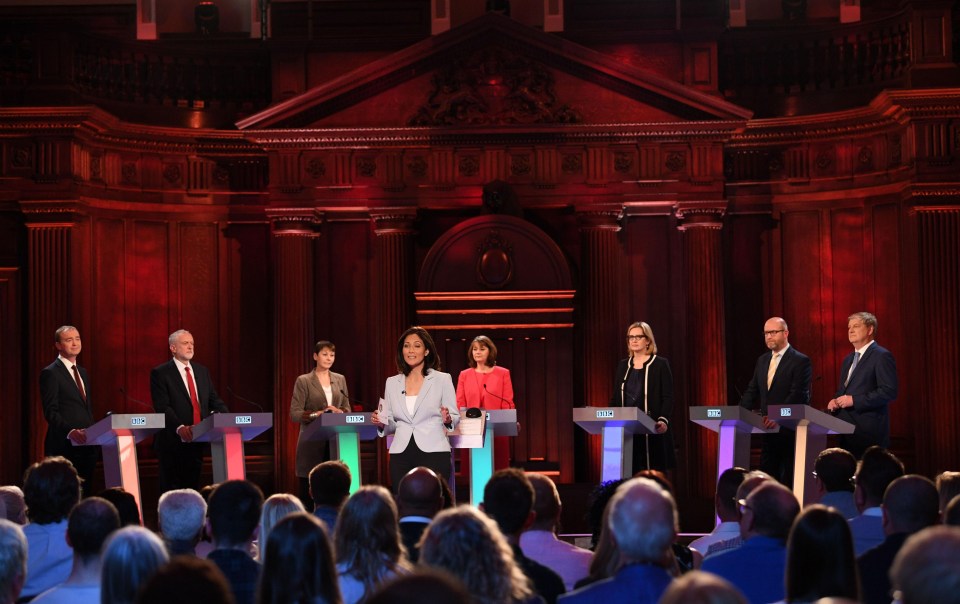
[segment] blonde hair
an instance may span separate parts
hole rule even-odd
[[[646,336],[650,344],[649,352],[652,356],[658,353],[658,349],[652,329],[648,323],[640,321],[631,324],[628,328],[626,333],[629,337],[629,332],[633,329],[638,328],[642,330],[644,335]],[[628,347],[628,353],[631,357],[633,353],[629,351],[629,345]]]
[[[299,498],[287,493],[278,493],[267,498],[262,507],[259,526],[259,557],[262,564],[266,555],[266,545],[269,534],[280,520],[293,513],[306,511]]]

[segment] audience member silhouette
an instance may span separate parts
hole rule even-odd
[[[195,556],[197,544],[200,540],[206,516],[207,503],[199,493],[192,489],[178,489],[165,492],[160,496],[158,504],[158,518],[159,530],[171,557],[182,555]]]
[[[935,481],[937,490],[939,494],[939,508],[941,512],[941,522],[943,520],[948,504],[955,496],[960,495],[960,472],[952,471],[945,471],[938,475]]]
[[[937,526],[927,528],[908,538],[895,559],[890,574],[900,604],[954,604],[960,601],[960,528],[948,526]]]
[[[436,569],[420,568],[409,574],[396,577],[386,582],[376,590],[365,604],[424,604],[424,594],[429,594],[430,604],[472,604],[473,601],[463,584],[447,573]]]
[[[948,503],[943,516],[943,524],[950,526],[960,527],[960,495],[956,496]]]
[[[817,503],[803,510],[797,517],[791,529],[787,543],[786,572],[785,576],[786,594],[785,598],[787,603],[812,602],[824,597],[840,597],[859,600],[859,582],[851,535],[848,522],[838,510]]]
[[[715,512],[720,522],[710,533],[691,542],[690,547],[702,555],[706,554],[711,545],[739,536],[739,506],[737,502],[737,490],[743,482],[748,471],[740,467],[732,467],[723,471],[718,479],[714,501]]]
[[[897,478],[904,475],[904,467],[901,461],[889,451],[878,446],[872,446],[865,451],[859,463],[855,481],[854,497],[860,514],[849,521],[854,541],[855,554],[859,556],[867,550],[880,544],[885,538],[882,523],[882,503],[884,494],[888,486]]]
[[[119,515],[121,526],[138,526],[142,525],[142,520],[138,504],[134,495],[126,491],[120,487],[113,487],[102,491],[97,495],[113,504]]]
[[[80,479],[72,463],[64,457],[55,456],[46,458],[30,466],[25,473],[24,486],[24,495],[29,523],[22,528],[28,543],[28,570],[26,582],[21,591],[21,598],[32,598],[52,587],[66,581],[72,568],[73,553],[66,540],[68,516],[72,508],[80,499],[81,492]]]
[[[0,515],[0,517],[8,520],[16,524],[23,525],[27,524],[26,508],[23,491],[19,487],[11,485],[0,486],[0,507],[3,511]]]
[[[0,604],[14,604],[18,599],[27,574],[27,542],[20,525],[0,517]]]
[[[682,543],[674,542],[671,548],[674,556],[671,574],[678,576],[700,566],[702,562],[702,555],[697,551],[692,549],[689,545]],[[658,470],[650,469],[645,469],[635,474],[634,477],[638,477],[649,478],[658,484],[673,497],[674,493],[673,486],[664,473]]]
[[[927,527],[936,525],[940,519],[938,494],[934,483],[925,477],[917,475],[906,475],[894,480],[886,490],[883,501],[882,512],[882,525],[886,538],[881,544],[864,552],[858,559],[858,563],[862,584],[862,599],[865,604],[888,604],[891,599],[891,586],[889,578],[889,570],[897,553],[909,536]]]
[[[775,479],[762,471],[756,470],[747,473],[743,480],[737,488],[735,498],[738,510],[738,518],[742,520],[741,507],[740,502],[746,498],[751,492],[766,481]],[[720,553],[739,548],[743,543],[742,531],[738,530],[737,534],[729,538],[712,544],[708,547],[703,559],[705,560]],[[738,520],[738,529],[740,528],[740,520]]]
[[[144,527],[128,526],[115,531],[106,541],[102,555],[101,600],[104,604],[133,604],[139,589],[158,569],[169,561],[169,556],[160,538]]]
[[[79,502],[71,511],[68,518],[67,541],[73,552],[72,568],[67,581],[38,595],[33,601],[38,604],[99,604],[101,600],[101,551],[104,543],[111,533],[120,528],[120,518],[114,505],[105,499],[98,497],[90,497]]]
[[[609,506],[603,510],[602,518],[604,525],[600,532],[599,537],[595,545],[589,568],[589,572],[587,577],[576,582],[573,589],[578,589],[601,580],[613,577],[620,568],[620,553],[616,542],[609,528]]]
[[[350,487],[352,476],[348,467],[342,461],[334,460],[321,463],[314,467],[308,475],[310,495],[314,503],[313,515],[325,522],[329,535],[334,533],[339,509],[350,493]]]
[[[255,597],[261,566],[251,557],[252,543],[256,536],[263,500],[262,492],[258,486],[246,480],[230,480],[220,484],[211,494],[207,508],[209,530],[215,547],[207,557],[221,569],[229,584],[237,604],[253,604]]]
[[[821,452],[816,459],[814,467],[815,485],[818,496],[818,502],[826,506],[835,508],[848,520],[858,516],[859,512],[854,497],[854,487],[853,480],[857,467],[857,459],[848,451],[841,448],[828,448]]]
[[[263,504],[261,512],[258,535],[259,545],[259,562],[264,563],[265,545],[270,532],[279,521],[290,514],[306,511],[299,497],[286,493],[277,493],[267,498]]]
[[[397,502],[399,517],[399,530],[410,561],[417,562],[419,555],[418,543],[431,520],[444,506],[443,488],[440,479],[432,469],[421,466],[411,470],[401,480],[397,490]]]
[[[557,573],[525,556],[519,546],[520,534],[532,525],[534,518],[533,506],[534,500],[534,490],[529,480],[521,469],[509,468],[495,472],[485,486],[480,509],[490,516],[497,524],[513,550],[515,562],[532,581],[535,591],[549,604],[556,602],[557,597],[565,592],[563,580]]]
[[[384,580],[411,570],[399,533],[397,508],[389,491],[382,486],[365,486],[352,495],[341,508],[334,538],[340,591],[344,604],[354,604],[362,601]]]
[[[672,495],[654,480],[640,477],[629,480],[618,488],[609,505],[608,520],[610,532],[620,551],[621,565],[615,576],[594,583],[561,597],[560,602],[567,604],[627,601],[641,603],[657,603],[672,580],[670,570],[674,564],[672,546],[676,538],[678,522],[676,506]]]
[[[659,604],[747,604],[745,597],[737,588],[727,581],[720,577],[706,572],[694,570],[673,581],[660,600]]]
[[[446,571],[465,585],[475,604],[501,604],[540,601],[535,595],[530,581],[514,561],[512,548],[503,536],[494,521],[477,509],[467,506],[462,506],[442,511],[437,515],[425,533],[420,544],[420,564]]]
[[[284,517],[272,529],[265,545],[265,562],[259,587],[257,600],[258,604],[338,604],[342,602],[339,589],[332,546],[323,523],[311,514],[297,512]]]
[[[157,570],[146,582],[137,597],[136,604],[235,604],[228,582],[212,561],[189,556],[179,556]]]

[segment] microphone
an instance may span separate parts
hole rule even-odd
[[[128,400],[134,403],[143,408],[147,409],[150,413],[154,413],[155,409],[150,405],[141,400],[134,397],[130,395],[126,392],[124,387],[120,387],[119,392]]]
[[[342,389],[340,389],[340,394],[350,402],[361,406],[361,408],[363,407],[363,403],[357,399],[349,397],[346,392]]]
[[[231,395],[231,396],[244,402],[256,408],[261,412],[265,412],[264,408],[259,404],[253,401],[236,394],[228,385],[227,390]]]
[[[504,398],[494,393],[487,388],[487,384],[483,383],[483,388],[485,392],[494,396],[499,399],[508,404],[510,409],[516,409],[515,403]]]

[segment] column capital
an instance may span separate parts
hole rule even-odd
[[[414,223],[417,217],[417,208],[413,207],[399,207],[397,208],[370,208],[369,213],[371,219],[374,223],[374,227],[376,235],[395,234],[414,234]]]
[[[682,231],[694,228],[706,228],[718,230],[722,228],[722,221],[727,209],[727,202],[723,200],[713,200],[715,201],[681,202],[676,205],[674,213],[679,223],[677,228]]]
[[[265,212],[271,227],[271,233],[275,236],[294,236],[315,238],[319,236],[317,229],[323,221],[324,213],[315,208],[268,208]]]
[[[623,217],[624,210],[622,205],[618,204],[600,204],[576,208],[576,214],[580,231],[605,231],[618,232],[621,228],[620,222]]]
[[[81,214],[81,205],[77,200],[67,199],[65,200],[33,200],[27,201],[23,200],[19,201],[20,208],[26,219],[26,226],[31,227],[63,227],[67,228],[75,226]]]

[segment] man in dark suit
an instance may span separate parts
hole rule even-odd
[[[765,426],[769,428],[775,427],[776,423],[768,418],[767,408],[771,405],[809,404],[812,368],[810,359],[788,343],[789,331],[786,321],[779,317],[772,317],[764,323],[764,339],[768,351],[758,358],[754,374],[739,403],[742,407],[759,410],[763,417]],[[782,428],[779,433],[764,435],[760,469],[769,474],[785,485],[792,487],[795,443],[795,432]]]
[[[82,347],[79,331],[74,326],[64,325],[55,331],[55,346],[59,353],[58,358],[41,371],[39,381],[43,411],[48,427],[44,445],[44,455],[49,456],[63,456],[72,462],[79,476],[86,482],[92,478],[100,448],[93,446],[79,446],[86,443],[86,429],[94,423],[91,404],[89,376],[85,369],[78,366],[76,360]]]
[[[886,448],[890,447],[888,404],[897,398],[898,380],[894,357],[888,350],[878,345],[874,340],[878,324],[875,316],[867,312],[859,312],[848,316],[848,338],[855,351],[843,359],[841,367],[839,387],[834,398],[828,404],[827,409],[838,417],[855,425],[855,433],[841,436],[840,445],[859,459],[868,447],[876,445]]]
[[[166,427],[155,436],[155,445],[159,459],[161,493],[174,489],[189,488],[198,490],[204,450],[203,444],[193,442],[193,426],[213,412],[228,412],[227,408],[214,389],[210,374],[206,367],[192,362],[194,354],[194,339],[187,330],[177,330],[169,336],[169,345],[173,359],[151,370],[151,394],[154,408],[156,412],[165,414]]]

